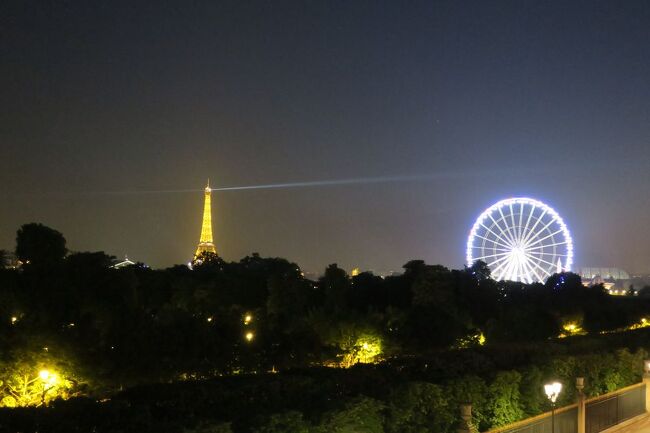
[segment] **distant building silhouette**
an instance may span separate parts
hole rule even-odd
[[[136,265],[136,263],[130,260],[129,259],[127,255],[125,255],[125,257],[123,261],[121,261],[115,260],[111,267],[117,269],[125,267],[130,266]]]
[[[580,275],[585,286],[592,286],[602,284],[609,293],[615,295],[623,295],[627,293],[626,287],[631,278],[628,272],[619,268],[611,267],[581,267],[576,272]]]

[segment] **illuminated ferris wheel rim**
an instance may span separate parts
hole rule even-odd
[[[546,215],[550,216],[551,220],[544,228],[545,229],[554,222],[560,228],[555,232],[545,238],[551,237],[556,234],[560,234],[564,241],[551,245],[564,245],[565,254],[557,254],[560,256],[565,256],[564,260],[559,259],[558,268],[561,263],[561,271],[570,271],[573,264],[573,242],[569,231],[564,221],[561,217],[553,208],[538,200],[526,197],[516,197],[501,200],[489,207],[478,217],[471,230],[467,241],[466,258],[468,267],[473,265],[476,260],[483,259],[485,254],[482,250],[481,256],[474,256],[474,250],[479,248],[488,249],[483,246],[478,248],[474,243],[481,229],[484,228],[491,231],[485,224],[486,220],[491,219],[497,227],[502,230],[501,226],[499,226],[492,215],[498,213],[502,216],[498,220],[504,220],[508,225],[509,223],[503,213],[503,209],[506,208],[513,212],[512,205],[520,205],[523,213],[524,206],[531,206],[530,216],[532,216],[536,209],[540,209],[542,213],[537,218],[537,223]],[[521,257],[522,249],[526,252],[525,247],[517,246],[517,253],[513,252],[514,248],[510,241],[514,244],[517,240],[517,235],[511,236],[506,240],[493,232],[492,233],[501,241],[493,240],[494,243],[501,245],[501,242],[505,243],[504,248],[499,248],[493,247],[494,250],[504,250],[497,255],[500,256],[510,256],[515,255]],[[542,281],[550,275],[550,270],[545,271],[546,277],[540,278],[536,270],[530,273],[535,275],[535,279],[528,275],[524,278],[527,282],[538,281]],[[501,257],[498,261],[504,261],[508,262],[510,259]],[[520,217],[519,235],[521,238],[521,219]],[[515,224],[514,216],[510,215],[512,223]],[[518,276],[517,272],[510,272],[510,275]],[[525,232],[529,229],[527,224],[524,233],[524,237],[527,237]],[[533,236],[532,232],[535,231],[536,223],[529,236]],[[534,269],[532,264],[528,264],[528,269]],[[539,246],[535,246],[532,250],[543,248]],[[526,270],[526,265],[522,265],[522,269]],[[487,237],[483,237],[483,245]],[[544,262],[548,265],[552,265],[553,259],[552,263]],[[511,247],[511,251],[506,250]],[[498,267],[503,267],[503,263]],[[540,243],[539,240],[534,243]],[[503,271],[498,274],[502,275]],[[519,258],[516,260],[523,260]]]

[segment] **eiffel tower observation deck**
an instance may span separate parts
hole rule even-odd
[[[200,239],[195,254],[195,258],[204,252],[217,253],[216,248],[213,242],[211,218],[211,189],[209,185],[209,180],[205,189],[204,208]]]

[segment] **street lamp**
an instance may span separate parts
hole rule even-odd
[[[547,396],[551,403],[552,413],[552,428],[551,432],[554,433],[554,410],[556,401],[562,388],[562,384],[558,382],[554,382],[549,384],[544,385],[544,389]]]

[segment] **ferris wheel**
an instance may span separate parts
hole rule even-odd
[[[500,201],[488,208],[479,216],[471,230],[467,243],[467,263],[470,267],[476,260],[482,260],[488,265],[495,280],[510,280],[528,283],[543,282],[554,273],[570,271],[573,261],[573,243],[568,229],[562,219],[556,211],[542,202],[528,198],[512,198]]]

